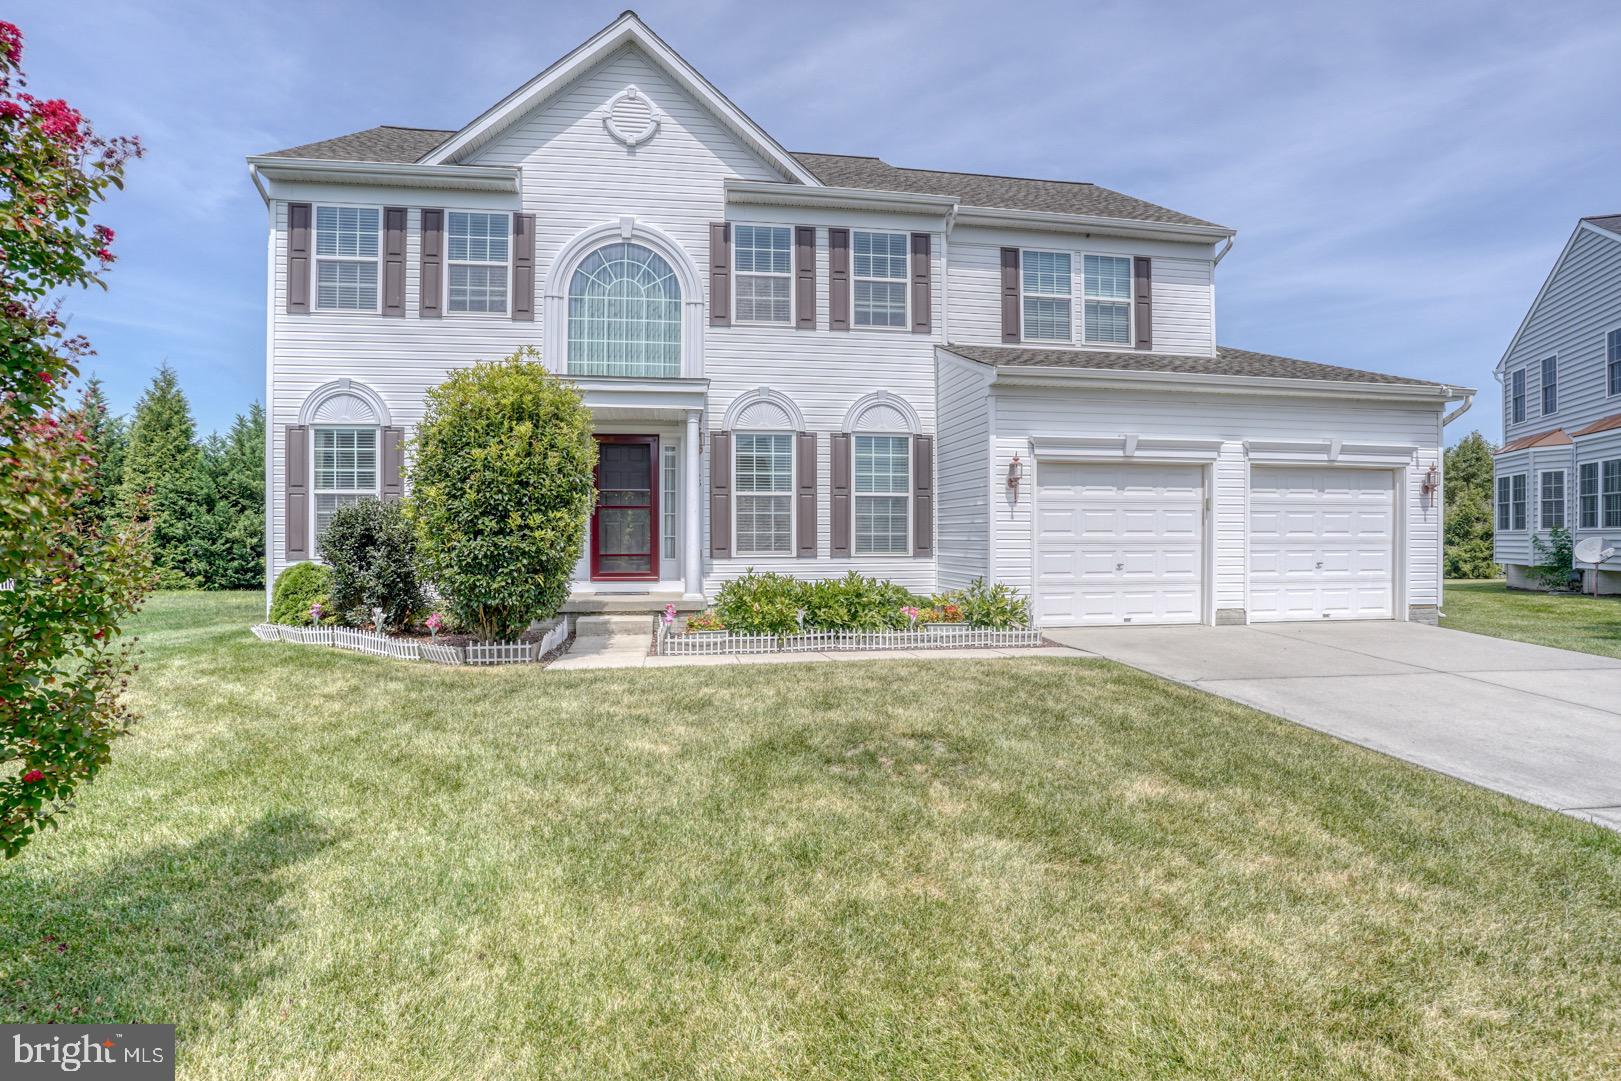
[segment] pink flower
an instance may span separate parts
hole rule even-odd
[[[429,630],[431,635],[436,636],[444,626],[444,620],[440,613],[434,611],[425,621],[425,625]]]
[[[672,625],[675,620],[677,612],[675,603],[670,603],[664,608],[662,616],[662,622],[667,626]]]
[[[43,780],[44,776],[41,770],[35,769],[24,773],[21,779],[26,783],[35,783]]]
[[[14,24],[7,22],[0,22],[0,51],[10,63],[15,64],[20,60],[22,51],[22,35],[20,31]]]

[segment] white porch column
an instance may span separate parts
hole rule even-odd
[[[682,550],[684,565],[685,599],[700,602],[703,598],[701,535],[701,519],[705,498],[701,488],[700,466],[701,428],[701,410],[691,409],[686,411],[686,424],[684,444],[684,475],[682,490],[687,505],[683,508],[683,539]]]

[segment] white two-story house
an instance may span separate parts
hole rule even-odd
[[[1504,444],[1494,460],[1495,559],[1504,566],[1510,587],[1537,587],[1529,569],[1539,562],[1532,540],[1559,526],[1568,529],[1575,540],[1598,536],[1621,554],[1621,214],[1581,219],[1494,371],[1504,390]],[[1621,593],[1620,554],[1599,566],[1579,564],[1587,589]]]
[[[402,494],[402,438],[422,416],[425,392],[457,368],[536,344],[547,366],[579,386],[601,439],[600,498],[570,603],[577,610],[675,601],[696,607],[749,567],[820,578],[859,569],[925,593],[991,577],[1028,592],[1043,626],[1345,618],[1433,620],[1440,593],[1439,453],[1445,408],[1470,390],[1217,346],[1214,277],[1234,230],[1093,185],[896,167],[878,158],[789,152],[629,12],[456,132],[383,126],[249,159],[267,208],[268,573],[318,555],[315,538],[334,508],[356,498]]]

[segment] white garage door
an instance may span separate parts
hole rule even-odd
[[[1041,463],[1038,467],[1036,604],[1042,626],[1198,623],[1202,613],[1203,468],[1198,466]]]
[[[1249,560],[1249,619],[1253,622],[1336,619],[1389,619],[1393,613],[1394,532],[1394,473],[1385,469],[1255,467],[1251,471]]]

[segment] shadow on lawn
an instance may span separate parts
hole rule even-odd
[[[175,1023],[193,1037],[201,1026],[223,1024],[274,972],[269,947],[294,925],[295,914],[285,902],[288,866],[307,860],[333,843],[334,837],[304,812],[266,815],[244,829],[222,829],[193,842],[151,847],[81,883],[41,874],[8,884],[0,892],[0,1020],[8,1022]],[[48,859],[46,844],[21,858]]]

